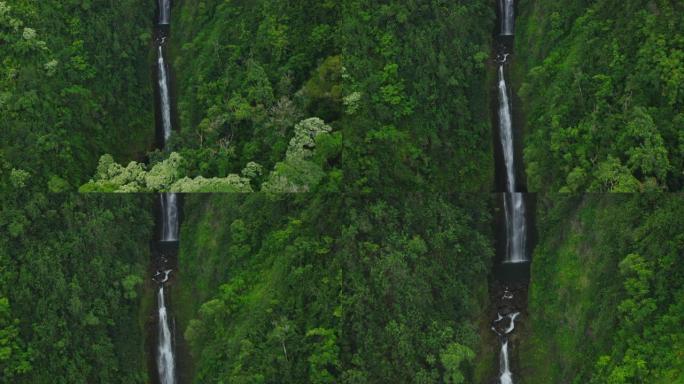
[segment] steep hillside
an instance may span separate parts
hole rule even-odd
[[[252,160],[268,169],[283,158],[294,125],[304,118],[319,117],[342,134],[345,144],[341,157],[331,157],[326,171],[336,180],[344,170],[352,190],[373,190],[380,192],[391,185],[443,191],[455,186],[464,191],[487,191],[493,183],[493,161],[485,75],[494,13],[487,1],[479,1],[466,5],[430,1],[423,4],[368,4],[354,0],[339,1],[305,1],[294,4],[285,1],[225,2],[216,1],[192,2],[178,0],[174,16],[178,20],[173,33],[182,132],[174,145],[186,162],[189,176],[225,176],[239,171]]]
[[[476,323],[486,291],[486,276],[493,250],[487,238],[487,200],[470,197],[449,198],[417,195],[392,201],[376,197],[344,198],[338,195],[295,195],[276,197],[257,195],[189,196],[186,201],[180,256],[180,284],[172,293],[178,297],[176,309],[195,364],[194,382],[261,382],[372,383],[384,381],[438,383],[447,378],[472,377],[471,363],[478,344]]]
[[[534,253],[529,304],[531,334],[524,337],[520,374],[524,383],[674,383],[683,381],[684,331],[681,326],[684,316],[684,269],[680,260],[684,244],[684,195],[601,195],[571,196],[556,195],[546,197],[539,218],[540,241]]]
[[[136,0],[109,1],[103,0],[79,2],[10,0],[0,2],[0,70],[3,74],[0,79],[0,172],[5,176],[13,168],[25,170],[32,175],[31,184],[40,190],[62,191],[76,188],[92,174],[100,155],[111,152],[119,162],[142,158],[154,139],[153,108],[150,73],[147,58],[154,7]]]
[[[347,116],[344,120],[344,172],[354,190],[388,191],[404,188],[438,191],[490,191],[493,185],[494,168],[485,62],[490,56],[491,33],[495,19],[494,9],[489,1],[449,2],[436,0],[387,3],[347,0],[343,4],[341,31],[344,69],[344,102]]]
[[[152,227],[150,199],[146,197],[120,196],[81,197],[74,195],[5,195],[0,214],[0,382],[25,384],[78,383],[148,383],[144,352],[144,335],[141,287],[149,260],[149,242]]]
[[[268,169],[283,160],[296,123],[307,118],[317,117],[330,124],[339,119],[341,106],[341,64],[338,29],[340,5],[337,1],[288,1],[280,0],[234,1],[210,0],[201,2],[180,0],[175,2],[171,41],[175,48],[172,52],[178,83],[178,107],[182,132],[171,145],[186,159],[189,176],[224,177],[231,172],[237,173],[253,160]]]
[[[667,190],[678,191],[684,188],[684,134],[681,128],[684,123],[684,28],[684,2],[671,0],[584,1],[562,2],[550,0],[521,0],[517,6],[521,14],[517,21],[516,42],[516,58],[520,61],[519,88],[526,117],[526,136],[525,155],[530,191],[608,191],[617,192]]]

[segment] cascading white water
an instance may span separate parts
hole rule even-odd
[[[509,326],[506,328],[505,333],[505,334],[509,334],[510,333],[514,330],[515,324],[515,320],[519,314],[519,312],[514,312],[516,313],[509,314],[508,317],[510,319]]]
[[[172,131],[170,98],[166,65],[164,59],[162,45],[160,44],[158,48],[158,80],[160,97],[163,133],[164,137],[164,144],[168,141]]]
[[[519,312],[515,312],[509,314],[504,317],[497,313],[497,320],[494,321],[495,324],[506,319],[510,320],[508,326],[500,333],[495,326],[492,326],[492,330],[500,336],[502,343],[501,342],[500,359],[500,374],[499,378],[500,384],[513,384],[512,373],[510,370],[509,356],[508,351],[508,335],[515,329],[515,319],[519,316]]]
[[[512,40],[511,38],[499,38],[500,47],[498,57],[498,98],[499,136],[505,170],[505,191],[503,195],[505,222],[506,247],[503,264],[524,263],[529,261],[526,248],[527,240],[527,225],[525,196],[520,192],[525,188],[519,186],[516,177],[516,165],[515,146],[511,102],[507,85],[505,68],[507,64]],[[515,330],[515,321],[520,312],[512,312],[503,317],[499,312],[491,327],[499,337],[501,344],[500,355],[499,384],[513,384],[513,376],[510,368],[509,355],[509,335]],[[514,36],[514,0],[499,0],[500,16],[500,36]],[[514,298],[513,293],[506,287],[500,300],[510,300]],[[511,308],[507,303],[506,307]]]
[[[527,233],[526,207],[523,194],[518,192],[513,192],[503,194],[504,203],[506,235],[506,251],[504,263],[522,263],[528,261],[526,249]]]
[[[497,319],[493,321],[492,329],[494,332],[501,336],[509,335],[515,328],[515,319],[521,314],[518,312],[514,312],[503,316],[499,313],[497,313]],[[504,330],[500,332],[497,328],[496,324],[504,320],[504,319],[508,319],[508,324]]]
[[[173,340],[165,303],[164,290],[164,284],[168,279],[171,270],[165,270],[163,279],[160,283],[160,287],[158,293],[158,344],[157,365],[161,384],[175,384],[175,361],[173,347]]]
[[[179,223],[178,218],[178,197],[177,193],[164,193],[160,195],[162,211],[162,241],[169,242],[178,241],[178,236]]]
[[[508,348],[508,340],[504,340],[502,344],[500,358],[500,384],[513,384],[512,375],[509,367]]]
[[[502,35],[509,36],[514,34],[514,0],[499,0],[501,17],[501,29],[500,34]]]
[[[505,263],[518,263],[528,261],[525,248],[527,235],[526,220],[526,209],[523,195],[517,191],[515,158],[511,109],[504,68],[508,55],[503,53],[498,70],[499,116],[500,138],[506,174],[506,192],[504,196],[504,207],[506,223],[506,252]]]
[[[515,163],[513,133],[511,110],[504,71],[504,67],[507,55],[503,55],[503,59],[499,65],[498,74],[499,107],[498,111],[500,132],[500,138],[505,166],[506,172],[506,190],[509,192],[514,192],[516,187],[515,172]]]
[[[163,25],[169,24],[170,22],[170,0],[159,0],[158,3],[159,11],[159,15],[158,24]]]
[[[164,286],[168,280],[171,269],[161,268],[154,279],[160,283],[157,297],[158,307],[158,330],[157,367],[160,384],[176,384],[174,345],[173,335],[165,300]],[[171,107],[168,73],[164,55],[164,47],[167,37],[164,28],[157,28],[157,32],[163,33],[158,43],[157,77],[160,99],[160,105],[161,123],[163,131],[163,145],[165,149],[172,132]],[[178,195],[174,193],[160,193],[162,230],[161,237],[161,242],[173,242],[178,241],[179,224],[178,205]],[[170,21],[170,0],[158,0],[158,7],[159,11],[158,20],[158,25],[168,25]],[[166,265],[167,259],[162,255],[160,265]]]

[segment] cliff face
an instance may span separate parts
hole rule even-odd
[[[681,300],[684,289],[684,269],[678,260],[684,247],[683,229],[684,197],[680,195],[589,195],[572,197],[556,195],[543,198],[538,215],[540,239],[535,251],[529,295],[529,333],[522,337],[521,374],[525,383],[634,383],[638,382],[657,383],[680,382],[682,337],[675,324],[682,321]]]

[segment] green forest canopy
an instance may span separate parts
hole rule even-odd
[[[557,192],[607,192],[680,191],[684,186],[684,46],[684,4],[680,1],[585,1],[563,2],[548,0],[522,0],[519,5],[523,15],[517,20],[516,56],[520,61],[519,71],[520,93],[526,121],[525,161],[531,190]]]
[[[535,384],[563,381],[594,384],[661,383],[676,383],[684,380],[684,329],[680,326],[684,320],[684,269],[680,260],[684,243],[684,195],[649,194],[641,195],[549,195],[543,199],[542,209],[538,212],[540,239],[534,253],[529,304],[531,333],[524,336],[521,364],[527,382]]]
[[[57,192],[76,189],[94,171],[100,154],[109,153],[121,161],[141,158],[150,148],[153,138],[153,103],[147,54],[151,37],[152,8],[138,0],[102,1],[44,1],[13,0],[0,2],[0,114],[0,173],[4,178],[13,168],[30,173],[30,188]]]
[[[488,198],[413,194],[392,202],[377,196],[346,198],[336,194],[302,194],[285,197],[262,194],[241,195],[187,196],[179,263],[184,266],[181,280],[174,292],[179,303],[179,322],[190,347],[195,367],[194,382],[257,383],[261,382],[364,383],[386,382],[461,383],[461,377],[473,378],[473,352],[479,348],[477,322],[484,310],[488,270],[493,252],[489,238]]]

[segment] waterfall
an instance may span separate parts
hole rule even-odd
[[[164,293],[164,284],[168,279],[169,274],[172,270],[166,270],[162,281],[160,283],[160,287],[158,293],[158,346],[157,365],[161,384],[175,384],[175,361],[173,349],[173,340],[166,309]]]
[[[513,384],[512,375],[509,367],[508,348],[508,340],[505,339],[502,344],[500,358],[500,384]]]
[[[497,313],[497,319],[493,321],[493,325],[492,325],[491,329],[500,336],[504,336],[510,334],[515,328],[515,319],[521,314],[518,312],[513,312],[503,316],[499,313]],[[505,328],[501,328],[498,324],[506,319],[508,319],[508,323]]]
[[[524,196],[518,192],[518,184],[516,178],[515,149],[514,145],[511,107],[505,75],[504,67],[509,54],[501,54],[498,70],[498,84],[499,106],[498,111],[501,146],[506,173],[506,192],[504,196],[504,203],[506,234],[506,256],[503,262],[510,263],[528,262],[526,251],[527,230],[526,225],[527,220]]]
[[[500,175],[500,180],[505,186],[502,192],[504,213],[505,235],[505,253],[503,257],[502,269],[507,275],[501,280],[514,279],[519,279],[514,272],[526,268],[529,261],[527,249],[527,227],[528,223],[524,183],[517,180],[517,170],[513,121],[512,112],[513,108],[506,78],[506,68],[513,46],[514,24],[514,0],[499,0],[500,33],[495,39],[498,44],[497,58],[498,64],[498,81],[497,85],[498,97],[498,109],[499,139],[504,168],[504,172],[497,172],[497,175],[505,174],[505,181]],[[515,331],[515,322],[520,313],[511,311],[512,308],[520,308],[524,299],[511,302],[515,297],[507,285],[502,295],[498,299],[499,307],[505,315],[497,312],[497,318],[493,321],[491,329],[497,334],[500,342],[499,369],[498,383],[503,384],[514,384],[509,358],[509,349],[510,335]],[[521,282],[514,280],[518,286],[514,289],[518,292],[526,293],[526,285],[521,286]]]
[[[178,236],[179,223],[178,216],[178,197],[177,193],[162,193],[160,196],[162,212],[162,241],[169,242],[178,241]]]
[[[501,35],[509,36],[514,34],[514,0],[500,0],[501,26]]]
[[[170,97],[168,84],[167,71],[166,65],[164,60],[162,44],[158,45],[158,80],[160,97],[162,122],[164,139],[165,144],[168,140],[172,131]]]
[[[515,329],[515,319],[519,316],[519,312],[513,312],[515,313],[510,313],[504,317],[497,313],[497,318],[494,322],[492,329],[494,332],[498,334],[501,339],[500,361],[499,378],[500,384],[513,384],[512,373],[510,370],[509,356],[508,351],[508,335]],[[509,323],[501,333],[495,325],[505,319],[509,319]]]
[[[527,237],[527,223],[525,202],[523,193],[515,192],[503,194],[505,217],[506,241],[506,250],[504,263],[519,263],[529,261],[527,255],[526,247]]]
[[[506,188],[507,192],[514,192],[516,188],[515,171],[515,165],[512,118],[507,86],[504,74],[504,65],[508,55],[503,55],[503,59],[499,65],[498,74],[498,83],[499,105],[498,111],[500,132],[500,137],[506,172]]]
[[[160,285],[157,293],[158,317],[157,331],[158,339],[156,361],[159,384],[176,384],[176,373],[173,332],[170,323],[170,317],[166,306],[165,287],[172,269],[168,269],[168,260],[162,253],[157,265],[157,271],[154,278]],[[169,139],[172,133],[171,100],[169,89],[168,70],[164,55],[164,46],[168,37],[168,26],[170,22],[170,12],[171,0],[158,0],[158,18],[155,33],[158,37],[157,44],[157,79],[159,94],[161,126],[163,130],[163,143],[162,148],[166,148]],[[177,242],[179,230],[179,208],[178,195],[174,193],[160,193],[160,199],[161,211],[159,217],[161,224],[161,230],[160,243]],[[177,247],[177,244],[167,244],[160,248],[166,250],[172,247]]]
[[[506,329],[505,332],[505,334],[509,334],[510,333],[514,330],[515,324],[515,320],[519,314],[519,312],[514,312],[516,313],[510,314],[508,316],[510,320],[509,325]]]
[[[170,23],[170,0],[159,0],[158,3],[159,11],[159,15],[158,24],[162,25],[166,25]]]
[[[165,301],[165,294],[164,290],[170,274],[172,270],[167,268],[169,260],[163,255],[161,255],[158,264],[159,268],[154,278],[159,284],[159,289],[157,294],[158,312],[158,322],[157,327],[158,335],[157,358],[157,367],[160,384],[175,384],[176,380],[175,365],[175,360],[173,346],[173,335],[171,330],[169,317]],[[178,229],[179,225],[178,214],[178,197],[176,193],[164,193],[159,195],[161,202],[162,242],[173,242],[178,240]]]

